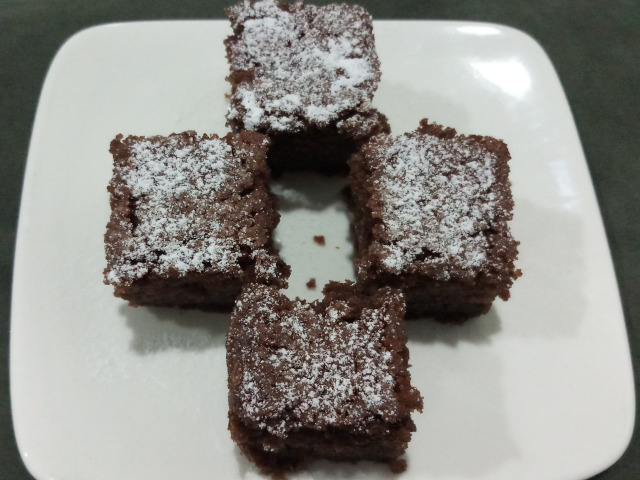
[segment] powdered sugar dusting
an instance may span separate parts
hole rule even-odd
[[[482,232],[490,227],[498,212],[496,195],[492,190],[496,157],[476,142],[463,138],[440,138],[429,135],[410,134],[379,144],[375,154],[380,157],[379,168],[372,186],[375,192],[373,202],[380,202],[382,213],[380,233],[383,255],[382,263],[385,269],[394,274],[415,269],[417,265],[426,263],[445,266],[441,275],[448,276],[447,266],[453,266],[474,272],[486,265],[488,242]]]
[[[250,257],[253,262],[254,280],[259,283],[270,284],[278,284],[282,273],[282,261],[277,254],[270,252],[263,248],[259,248],[251,253]]]
[[[238,300],[229,336],[235,342],[228,351],[233,360],[230,369],[241,368],[241,381],[236,395],[243,420],[276,436],[286,436],[287,432],[301,427],[323,429],[339,424],[358,431],[365,428],[366,421],[376,418],[391,422],[398,420],[401,413],[398,404],[394,378],[391,369],[392,354],[385,345],[385,337],[394,326],[390,310],[400,293],[385,293],[386,297],[379,307],[364,309],[354,318],[352,309],[345,301],[333,300],[324,312],[318,312],[311,305],[296,301],[292,308],[283,309],[282,303],[274,289],[253,284],[250,289],[246,289]]]
[[[232,95],[231,106],[227,117],[229,121],[242,123],[245,129],[273,132],[297,132],[308,126],[323,127],[340,118],[342,114],[358,108],[370,108],[371,98],[379,80],[379,62],[374,48],[371,17],[359,6],[333,5],[319,7],[297,3],[282,10],[274,0],[266,0],[253,3],[245,2],[228,10],[235,36],[227,40],[232,73],[252,72],[251,81],[241,81]]]
[[[173,135],[169,137],[138,138],[130,137],[123,141],[129,149],[129,158],[116,168],[119,178],[111,183],[115,197],[128,198],[133,217],[119,220],[125,236],[119,239],[120,254],[111,259],[106,279],[109,283],[127,285],[151,272],[162,275],[172,271],[184,276],[187,272],[216,271],[241,272],[238,261],[241,256],[242,236],[226,230],[222,226],[225,216],[233,205],[223,202],[230,194],[231,183],[250,182],[251,176],[242,165],[241,156],[249,154],[240,150],[235,152],[229,144],[218,138],[195,139],[185,135]]]

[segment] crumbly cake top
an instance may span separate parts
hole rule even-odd
[[[227,117],[230,122],[242,122],[245,129],[272,132],[298,132],[310,126],[323,128],[355,110],[369,109],[371,100],[380,78],[378,57],[375,51],[371,17],[362,7],[349,5],[306,6],[299,2],[289,4],[268,0],[253,3],[246,1],[227,10],[235,34],[226,40],[228,58],[231,65],[231,80],[240,82],[233,89],[230,109]]]
[[[455,135],[455,130],[427,124],[425,120],[419,130],[396,138],[389,137],[374,139],[362,154],[369,159],[368,167],[373,172],[367,184],[371,195],[368,205],[374,208],[373,216],[381,222],[374,229],[375,247],[379,250],[382,268],[392,274],[427,270],[446,279],[455,270],[459,276],[473,275],[488,264],[489,245],[485,232],[511,218],[512,203],[508,180],[508,151],[503,143],[489,137],[475,137]]]
[[[267,275],[275,266],[265,260],[270,256],[261,248],[266,242],[266,225],[256,225],[256,210],[266,195],[266,189],[256,188],[255,176],[263,167],[268,138],[255,133],[250,141],[241,141],[239,136],[221,139],[214,135],[198,138],[192,131],[166,137],[118,137],[112,142],[111,151],[114,155],[114,175],[109,187],[113,211],[107,234],[107,246],[108,268],[105,274],[107,283],[127,285],[151,272],[158,275],[171,273],[183,275],[189,272],[215,271],[239,274],[243,246],[255,248],[252,255],[260,274]]]
[[[398,421],[409,409],[398,400],[396,374],[403,368],[398,349],[403,347],[406,340],[400,324],[404,311],[404,299],[400,291],[387,288],[380,290],[372,304],[358,307],[347,299],[334,298],[323,305],[289,300],[273,288],[249,284],[237,300],[227,341],[230,373],[230,391],[243,422],[257,428],[265,429],[274,436],[285,437],[288,431],[303,427],[321,429],[338,426],[365,433],[368,423],[379,417],[386,422]]]

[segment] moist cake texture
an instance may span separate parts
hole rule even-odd
[[[370,135],[389,131],[386,118],[372,107],[371,101],[380,79],[380,65],[375,49],[371,16],[362,7],[342,4],[319,7],[298,2],[294,4],[266,0],[258,2],[244,2],[227,10],[234,33],[225,42],[230,68],[229,80],[232,86],[231,105],[227,116],[228,124],[236,131],[244,129],[253,130],[271,135],[273,143],[269,156],[270,165],[277,170],[294,170],[308,168],[329,172],[341,169],[346,172],[346,160]]]
[[[403,325],[404,299],[400,291],[388,287],[368,295],[353,284],[340,284],[332,282],[324,290],[324,300],[312,303],[289,299],[272,287],[261,285],[247,285],[236,302],[227,339],[227,361],[229,376],[229,426],[232,437],[244,453],[265,471],[271,473],[293,468],[313,458],[327,458],[337,460],[370,460],[390,463],[394,468],[403,462],[397,458],[404,452],[415,428],[409,412],[422,408],[422,400],[416,389],[411,386],[408,368],[408,353]]]
[[[382,136],[374,138],[351,158],[350,185],[355,202],[357,247],[356,267],[359,280],[372,286],[387,285],[403,289],[407,297],[408,316],[431,316],[444,320],[461,320],[487,312],[496,296],[508,300],[511,283],[521,273],[513,267],[517,254],[517,243],[512,237],[507,223],[512,217],[513,204],[510,187],[508,161],[510,157],[507,146],[501,141],[490,137],[456,135],[456,130],[429,123],[424,119],[416,131],[398,137]]]
[[[269,141],[267,137],[253,132],[243,132],[220,138],[215,135],[198,137],[193,131],[168,136],[140,137],[119,135],[112,141],[110,150],[114,159],[113,177],[108,187],[112,212],[105,237],[107,264],[104,283],[114,285],[115,295],[128,300],[135,305],[160,305],[222,310],[230,310],[245,281],[261,282],[284,286],[289,269],[278,257],[272,245],[271,233],[279,221],[275,200],[267,188],[269,174],[265,159]]]

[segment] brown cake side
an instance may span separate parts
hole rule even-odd
[[[326,173],[346,172],[347,157],[372,135],[390,132],[386,117],[372,107],[371,101],[380,79],[380,65],[375,49],[372,20],[364,8],[353,5],[331,5],[320,7],[267,0],[258,2],[245,2],[227,9],[234,33],[225,42],[230,68],[231,104],[227,117],[228,125],[236,131],[246,129],[268,134],[273,142],[269,155],[269,164],[274,171],[310,169]]]
[[[279,258],[272,244],[271,233],[279,221],[275,198],[268,189],[269,172],[265,162],[268,137],[252,132],[243,132],[220,138],[215,135],[198,137],[193,131],[168,136],[140,137],[119,135],[112,141],[110,150],[114,159],[113,176],[108,187],[112,212],[105,236],[106,257],[105,282],[114,286],[114,294],[129,301],[133,305],[161,305],[230,311],[243,284],[250,281],[285,285],[290,270]]]
[[[446,321],[458,321],[486,313],[497,296],[506,301],[509,297],[509,288],[521,272],[513,266],[517,256],[517,242],[512,238],[508,224],[512,217],[513,202],[509,182],[509,150],[502,141],[489,137],[457,135],[454,129],[431,124],[425,118],[417,130],[399,137],[381,136],[373,139],[351,158],[350,186],[355,206],[354,228],[357,239],[356,267],[359,280],[371,286],[387,285],[402,289],[407,297],[407,317],[433,317]]]
[[[403,463],[399,458],[405,450],[415,427],[410,415],[411,411],[422,408],[422,400],[416,389],[411,386],[408,368],[408,353],[403,325],[404,299],[398,290],[384,288],[372,294],[366,294],[353,284],[330,283],[324,290],[324,300],[310,304],[300,300],[292,301],[270,286],[247,285],[236,303],[227,337],[227,363],[229,375],[229,427],[232,437],[244,454],[269,474],[295,468],[314,457],[338,460],[369,460],[389,463],[394,469]]]

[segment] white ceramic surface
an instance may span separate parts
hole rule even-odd
[[[15,428],[20,451],[30,471],[37,479],[158,480],[259,477],[254,467],[239,454],[226,431],[226,377],[224,339],[228,316],[154,308],[130,308],[102,284],[104,228],[109,214],[106,186],[112,172],[108,143],[117,134],[168,134],[175,131],[224,132],[226,62],[222,41],[228,33],[227,21],[137,23],[101,26],[78,33],[61,48],[48,73],[38,109],[26,171],[15,262],[11,342],[11,389]],[[503,138],[510,146],[515,212],[513,234],[521,241],[519,266],[525,275],[515,283],[509,303],[498,301],[489,314],[459,328],[417,321],[408,325],[413,378],[426,399],[424,413],[414,415],[418,430],[409,446],[407,479],[580,479],[610,466],[626,448],[632,431],[635,403],[628,343],[616,283],[599,212],[572,116],[552,65],[540,47],[527,35],[506,27],[478,23],[380,21],[374,25],[384,74],[374,104],[388,115],[395,134],[414,129],[423,116],[460,130]],[[277,235],[284,257],[294,266],[292,295],[318,296],[303,285],[313,276],[321,287],[326,280],[350,278],[350,243],[344,205],[334,197],[340,186],[312,177],[283,179],[276,188],[286,199]],[[353,465],[319,462],[291,478],[391,478],[387,469],[367,463]],[[327,246],[313,244],[312,235],[325,234]]]

